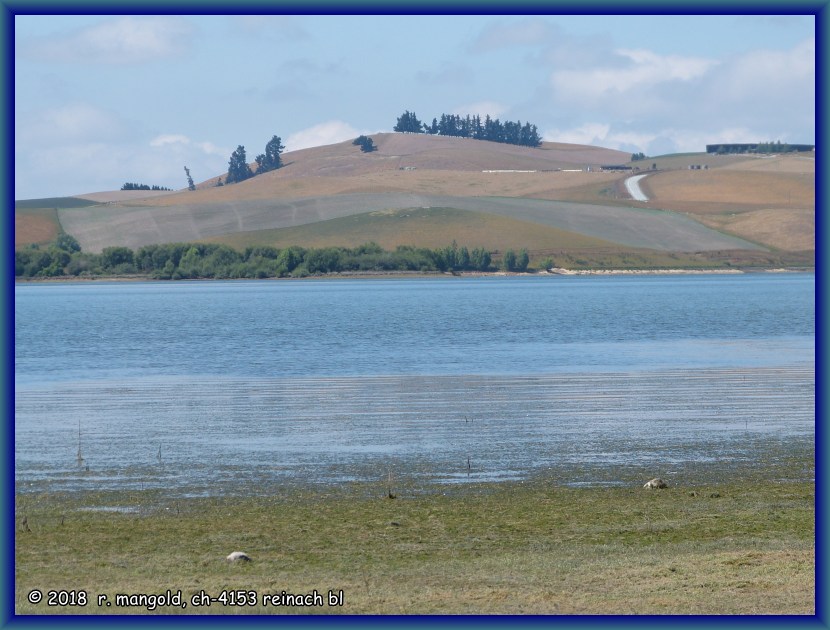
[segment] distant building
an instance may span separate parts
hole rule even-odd
[[[630,166],[620,165],[604,165],[600,166],[600,171],[630,171],[634,169]]]

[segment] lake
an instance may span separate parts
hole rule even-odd
[[[773,479],[797,453],[812,452],[815,433],[815,277],[811,274],[746,274],[734,275],[528,277],[41,284],[15,286],[15,473],[18,492],[157,488],[174,497],[270,492],[279,487],[371,481],[418,484],[452,484],[546,476],[562,484],[626,484],[659,475],[669,480],[702,483],[728,471],[754,470]]]

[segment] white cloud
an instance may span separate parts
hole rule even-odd
[[[108,64],[127,64],[158,60],[180,55],[188,48],[193,31],[192,26],[182,18],[158,16],[154,17],[121,17],[107,20],[67,33],[33,39],[22,43],[20,51],[23,56],[40,61],[57,62],[82,62]]]
[[[86,143],[119,138],[127,132],[127,124],[112,112],[86,103],[75,103],[61,107],[25,112],[16,112],[16,143],[47,143],[51,145],[81,141]]]
[[[318,124],[290,135],[284,142],[287,151],[293,151],[307,148],[332,144],[355,138],[365,132],[359,131],[347,123],[338,120],[334,120]]]
[[[219,147],[210,142],[205,141],[203,142],[197,142],[193,144],[207,155],[213,155],[229,157],[231,153],[231,151],[227,149]]]
[[[197,142],[182,134],[162,134],[152,139],[149,144],[152,147],[184,148],[194,147],[198,149],[203,153],[207,155],[230,156],[232,149],[222,148],[208,141]]]
[[[756,50],[730,60],[713,78],[711,86],[711,97],[722,103],[724,101],[764,107],[784,101],[791,102],[795,98],[801,101],[813,102],[815,91],[815,38],[809,38],[791,49],[783,51],[771,50]]]
[[[589,145],[634,152],[643,151],[659,137],[661,133],[651,131],[645,132],[632,129],[615,129],[611,123],[590,122],[568,129],[554,129],[546,131],[543,136],[546,141]]]
[[[415,74],[415,78],[420,82],[424,84],[434,86],[449,85],[454,86],[472,83],[473,72],[469,67],[456,64],[453,64],[441,67],[438,71],[420,71]]]
[[[551,83],[558,98],[577,103],[594,103],[599,99],[611,98],[616,99],[630,95],[641,95],[643,90],[671,82],[687,82],[701,77],[719,62],[709,59],[674,55],[662,56],[650,51],[620,49],[615,52],[615,58],[612,63],[602,66],[591,68],[556,70],[551,74]]]
[[[620,56],[629,59],[637,66],[628,72],[635,77],[649,83],[672,80],[682,80],[687,81],[701,76],[712,66],[718,64],[716,60],[675,55],[662,56],[647,50],[639,49],[619,49],[615,52]]]
[[[554,129],[544,132],[543,137],[545,141],[577,144],[592,145],[598,145],[603,143],[607,137],[611,126],[606,123],[586,123],[575,128],[566,130]]]
[[[616,49],[600,62],[586,60],[581,65],[563,68],[551,63],[550,91],[540,93],[536,109],[557,111],[558,125],[546,127],[545,139],[600,145],[627,151],[642,151],[651,155],[674,151],[685,152],[706,150],[704,145],[717,142],[755,142],[763,140],[778,140],[792,142],[815,142],[815,40],[811,37],[785,50],[758,49],[717,60],[697,56],[665,55],[642,49]]]
[[[160,135],[150,141],[150,146],[155,147],[160,147],[173,144],[189,144],[190,140],[187,136],[180,134],[167,134],[165,135]]]
[[[633,152],[643,152],[649,155],[658,155],[675,152],[704,152],[706,144],[723,143],[756,142],[760,139],[779,138],[776,134],[770,135],[741,126],[706,129],[667,127],[644,130],[633,127],[605,123],[589,122],[572,128],[547,130],[543,135],[545,141],[600,146],[607,148]]]
[[[526,46],[533,46],[547,41],[557,34],[558,29],[549,23],[537,18],[531,18],[508,24],[500,23],[493,24],[483,30],[470,47],[473,52],[487,52],[507,47]]]
[[[15,141],[15,198],[34,198],[87,193],[118,189],[127,181],[179,189],[187,186],[183,166],[188,166],[197,183],[225,172],[231,150],[218,147],[209,141],[195,142],[183,134],[160,134],[148,140],[116,135],[92,134],[90,130],[97,116],[90,116],[81,108],[82,115],[71,116],[63,112],[61,116],[53,116],[64,123],[87,121],[84,132],[51,136],[43,129],[38,147],[48,144],[48,150],[41,150],[26,142]],[[83,165],[83,179],[80,185],[75,165]],[[55,126],[49,126],[49,132],[54,134]],[[36,171],[37,177],[29,176]]]
[[[247,38],[255,37],[277,41],[302,41],[311,37],[297,16],[285,15],[238,15],[231,17],[230,25],[233,32]]]

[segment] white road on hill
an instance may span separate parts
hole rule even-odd
[[[631,177],[625,180],[625,184],[628,191],[632,198],[637,201],[641,201],[645,202],[649,201],[648,197],[643,193],[639,186],[639,181],[647,175],[643,174]]]

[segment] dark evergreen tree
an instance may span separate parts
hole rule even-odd
[[[491,256],[489,252],[482,248],[475,248],[471,253],[471,258],[470,263],[474,270],[485,271],[489,269],[491,262]]]
[[[393,129],[393,131],[399,132],[422,133],[423,131],[421,122],[417,117],[414,112],[409,112],[408,110],[398,118],[397,123]]]
[[[192,191],[196,190],[196,188],[194,182],[192,178],[189,170],[187,166],[184,166],[184,170],[185,170],[188,183],[188,190]]]
[[[519,272],[524,272],[527,270],[529,263],[529,255],[527,250],[523,248],[520,252],[516,259],[515,266],[515,270]]]
[[[485,122],[484,122],[482,139],[490,141],[494,141],[498,138],[495,130],[494,123],[488,113],[485,117]]]
[[[483,128],[480,117],[479,115],[476,115],[473,120],[472,137],[476,139],[482,139],[483,135]]]
[[[267,143],[264,154],[258,155],[255,160],[257,164],[256,174],[259,174],[277,169],[281,167],[281,154],[285,147],[281,143],[281,137],[274,135],[271,140]]]
[[[506,251],[503,256],[502,263],[502,268],[506,271],[514,271],[516,267],[517,258],[515,253],[512,249]]]
[[[393,131],[420,132],[436,135],[481,139],[496,142],[500,142],[532,147],[539,147],[542,141],[536,126],[529,123],[522,124],[521,121],[501,123],[498,119],[493,120],[487,115],[483,123],[479,115],[473,116],[467,115],[463,116],[455,114],[442,114],[440,120],[434,117],[431,125],[421,124],[415,115],[407,111],[399,119]]]
[[[253,176],[253,172],[247,162],[245,148],[240,144],[232,154],[229,161],[228,173],[226,179],[226,183],[231,184],[241,182]]]
[[[372,139],[364,135],[362,135],[353,141],[352,145],[357,145],[361,147],[361,151],[366,152],[371,152],[376,150]]]

